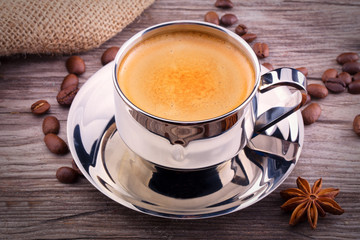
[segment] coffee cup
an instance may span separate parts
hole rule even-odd
[[[124,143],[135,153],[145,160],[162,167],[173,169],[189,170],[202,169],[216,165],[233,158],[247,145],[253,136],[261,133],[299,109],[306,101],[306,78],[301,72],[290,68],[280,68],[261,75],[259,62],[253,50],[241,37],[222,27],[209,23],[194,21],[172,21],[152,26],[136,34],[122,45],[116,56],[113,74],[116,127]],[[261,104],[258,97],[262,94],[276,94],[273,89],[286,86],[293,91],[292,96],[263,112],[258,111]]]

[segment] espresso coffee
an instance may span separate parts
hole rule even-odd
[[[161,118],[179,121],[198,121],[215,118],[231,111],[243,103],[251,93],[255,84],[255,71],[249,59],[241,50],[232,44],[219,38],[203,33],[187,31],[179,31],[153,36],[132,48],[120,63],[118,71],[118,82],[121,90],[127,99],[140,109],[150,114]]]

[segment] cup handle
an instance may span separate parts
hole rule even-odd
[[[302,107],[306,101],[307,92],[306,89],[306,77],[299,71],[295,69],[289,68],[280,68],[269,72],[261,76],[259,88],[259,93],[262,94],[278,87],[283,86],[287,86],[291,90],[295,90],[287,99],[279,103],[263,113],[256,118],[254,129],[254,137],[280,121],[287,117],[294,112]]]

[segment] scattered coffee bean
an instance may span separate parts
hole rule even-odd
[[[343,72],[347,72],[352,75],[357,73],[360,72],[360,62],[348,62],[343,65],[342,70]]]
[[[63,139],[52,133],[50,133],[46,135],[45,134],[44,141],[47,147],[51,152],[55,154],[62,155],[68,153],[69,150],[67,145],[64,141]]]
[[[72,162],[72,168],[81,176],[83,176],[82,172],[80,170],[74,160]]]
[[[31,112],[36,115],[41,115],[47,112],[50,108],[50,104],[45,100],[39,100],[37,101],[31,105]]]
[[[78,86],[79,82],[79,81],[78,77],[74,74],[68,74],[64,79],[61,85],[61,90],[62,90],[72,85],[76,85],[76,87]]]
[[[308,69],[305,67],[300,67],[295,69],[297,69],[297,70],[304,74],[305,78],[306,77],[308,76]]]
[[[236,15],[232,14],[225,14],[221,17],[220,21],[222,25],[227,27],[232,25],[238,21],[238,19]]]
[[[336,78],[338,74],[337,70],[335,69],[328,69],[323,73],[322,77],[322,81],[325,82],[330,78]]]
[[[274,66],[273,68],[272,64],[266,62],[262,64],[262,65],[271,71],[274,70]]]
[[[243,24],[239,24],[235,29],[235,33],[240,36],[241,36],[247,33],[248,32],[248,28]]]
[[[69,167],[60,167],[56,172],[56,178],[62,183],[68,184],[76,182],[76,181],[78,178],[79,174],[73,169]]]
[[[342,65],[347,62],[354,62],[358,60],[359,58],[358,54],[353,52],[345,52],[347,53],[343,53],[339,55],[336,59],[338,63]]]
[[[70,86],[62,90],[58,93],[57,97],[56,97],[59,104],[63,106],[70,106],[77,93],[79,89],[77,86],[73,85]]]
[[[346,86],[350,84],[352,81],[351,75],[349,73],[345,72],[341,72],[338,76],[338,78],[342,80],[345,84]]]
[[[321,114],[321,108],[319,104],[315,103],[311,103],[302,111],[302,115],[303,119],[305,125],[309,125],[317,121]]]
[[[219,17],[217,13],[213,11],[209,11],[211,12],[206,13],[204,19],[204,21],[218,25],[219,25]]]
[[[308,94],[312,96],[313,97],[321,99],[321,98],[325,98],[328,94],[328,90],[325,86],[318,84],[310,84],[307,86],[307,90]]]
[[[69,73],[71,73],[75,74],[80,75],[85,72],[85,65],[84,61],[81,57],[77,56],[73,56],[69,58],[68,58],[66,62],[66,67]]]
[[[352,94],[360,94],[360,80],[358,80],[351,82],[348,86],[348,92]]]
[[[339,78],[330,78],[324,83],[327,89],[334,93],[340,93],[346,90],[346,84]]]
[[[42,128],[43,132],[45,135],[49,133],[57,134],[59,133],[60,125],[59,121],[56,117],[52,116],[47,116],[43,121]]]
[[[217,0],[214,5],[215,5],[215,7],[226,9],[233,8],[233,3],[229,0]]]
[[[265,58],[269,56],[269,49],[267,44],[266,43],[262,43],[258,42],[260,43],[255,43],[253,47],[253,49],[258,58]]]
[[[114,46],[112,47],[111,47],[106,50],[105,51],[102,55],[101,57],[101,61],[102,65],[105,65],[110,62],[114,60],[117,53],[119,49],[119,47]]]
[[[354,118],[353,125],[353,129],[355,133],[359,136],[360,136],[360,115],[358,115]]]
[[[250,43],[254,41],[257,37],[257,35],[252,33],[247,33],[241,36],[246,42]]]
[[[353,81],[360,80],[360,72],[356,73],[353,77]]]

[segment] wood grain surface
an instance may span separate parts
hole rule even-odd
[[[133,211],[111,200],[97,190],[84,178],[72,185],[60,184],[55,177],[56,170],[62,166],[71,166],[72,155],[57,156],[49,152],[44,144],[41,126],[44,116],[34,116],[30,111],[31,104],[40,99],[46,99],[51,105],[50,115],[56,116],[61,122],[60,138],[66,139],[66,122],[68,110],[59,106],[55,98],[63,79],[67,74],[64,63],[68,56],[18,55],[0,59],[0,239],[291,239],[360,239],[360,138],[352,131],[352,122],[355,116],[360,113],[360,96],[347,93],[333,94],[322,100],[313,100],[320,104],[322,109],[321,117],[315,124],[305,127],[305,143],[299,162],[291,174],[280,187],[263,200],[243,210],[224,216],[202,220],[175,220],[153,217]],[[319,82],[324,71],[329,68],[341,69],[334,59],[341,53],[350,51],[360,53],[360,2],[355,0],[314,0],[234,1],[234,8],[230,10],[215,9],[214,1],[170,0],[157,0],[154,4],[119,34],[96,49],[79,54],[86,61],[86,71],[80,78],[81,85],[102,66],[100,60],[102,54],[109,46],[119,46],[137,32],[152,25],[166,21],[183,19],[202,20],[206,11],[215,11],[220,15],[230,12],[237,15],[240,23],[247,25],[250,32],[258,34],[257,42],[266,42],[270,49],[270,57],[260,62],[270,62],[276,67],[308,67],[310,83]],[[329,215],[319,219],[317,230],[311,230],[306,221],[293,228],[288,225],[290,214],[281,211],[280,206],[283,202],[278,191],[295,186],[295,180],[299,175],[313,183],[317,178],[323,177],[323,186],[340,188],[340,194],[336,199],[346,212],[340,216]],[[235,25],[228,29],[234,30]]]

